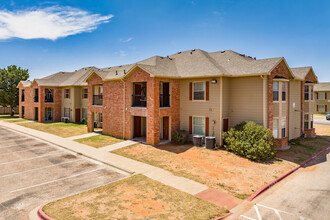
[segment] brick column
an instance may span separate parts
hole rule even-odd
[[[159,142],[159,128],[160,124],[159,105],[159,81],[154,78],[150,78],[147,82],[147,116],[148,114],[147,121],[147,143],[154,144],[158,144]]]

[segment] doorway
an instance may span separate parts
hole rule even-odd
[[[137,116],[133,116],[133,138],[137,140],[145,141],[146,137],[146,117]]]
[[[25,107],[23,105],[21,108],[21,117],[24,118],[25,116]]]
[[[163,127],[162,131],[163,133],[162,137],[163,135],[162,139],[167,140],[169,140],[169,117],[167,116],[168,117],[163,117],[163,121],[162,125],[163,123]]]
[[[76,110],[75,108],[75,122],[77,123],[81,122],[80,109],[81,108],[77,108]]]
[[[38,107],[35,107],[34,110],[34,120],[37,121],[39,120],[38,117],[39,114]]]
[[[227,132],[229,127],[228,126],[228,118],[224,119],[223,120],[223,132]]]

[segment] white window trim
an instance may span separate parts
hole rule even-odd
[[[274,96],[273,99],[273,103],[279,103],[281,99],[281,93],[280,95],[281,91],[281,87],[280,84],[281,84],[279,80],[273,80],[273,86],[272,93],[274,93],[274,82],[278,82],[278,100],[276,100],[278,101],[274,100]]]
[[[192,84],[192,101],[197,102],[206,102],[206,81],[193,81]],[[202,100],[195,100],[194,97],[194,85],[195,83],[199,83],[202,82],[204,83],[204,99]]]
[[[281,99],[279,100],[283,103],[286,103],[288,99],[288,83],[283,81],[283,82],[280,83],[281,87],[280,85],[281,89],[281,93],[280,91],[281,95],[280,94],[281,98],[280,96]],[[283,83],[286,83],[286,87],[285,96],[286,96],[284,102],[282,99],[283,89],[282,91],[283,87]]]
[[[282,138],[286,138],[287,136],[287,119],[286,118],[282,118],[281,120],[280,118],[281,126],[280,124],[281,128],[280,126],[281,130],[280,128],[281,139]],[[285,130],[285,136],[283,137],[282,134],[282,130],[283,128],[282,123],[284,119],[285,121],[285,128],[284,126]]]
[[[71,99],[70,98],[70,92],[71,94],[70,88],[66,88],[65,90],[64,88],[64,99]],[[66,95],[68,94],[69,97],[67,98]],[[67,93],[67,89],[69,92]]]
[[[273,126],[272,130],[273,134],[274,135],[274,120],[278,120],[277,136],[276,138],[275,135],[274,138],[277,139],[281,139],[280,136],[281,136],[280,133],[281,129],[280,128],[281,124],[280,123],[281,121],[279,117],[273,117]]]
[[[206,136],[205,135],[206,130],[205,132],[206,120],[206,116],[199,116],[195,115],[193,116],[192,117],[192,134],[195,135],[201,135],[199,134],[195,134],[194,131],[194,118],[204,118],[204,128],[203,126],[204,135],[202,136]]]
[[[88,88],[84,88],[82,89],[83,99],[88,99]],[[85,98],[85,97],[84,94],[85,96],[84,90],[87,89],[87,98]]]

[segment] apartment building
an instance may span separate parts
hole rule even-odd
[[[326,83],[320,83],[316,85],[314,89],[315,97],[314,113],[316,113],[323,114],[328,112],[329,110],[330,112],[330,83],[328,82]]]
[[[163,140],[170,140],[173,133],[180,129],[189,131],[190,137],[196,134],[207,136],[215,136],[218,144],[222,145],[222,133],[242,121],[253,121],[272,130],[278,147],[283,147],[287,145],[289,139],[297,138],[302,134],[313,135],[312,120],[308,116],[308,128],[304,126],[305,106],[309,113],[313,95],[313,85],[318,82],[314,72],[309,66],[309,71],[304,72],[297,68],[295,72],[287,64],[283,57],[267,59],[258,59],[243,55],[230,50],[209,53],[202,50],[191,50],[173,54],[166,57],[155,56],[133,64],[99,69],[95,68],[85,68],[72,73],[61,73],[68,76],[65,81],[56,74],[45,79],[36,80],[32,82],[21,82],[19,86],[21,94],[32,96],[29,88],[40,87],[40,95],[44,96],[46,89],[58,89],[58,104],[54,101],[54,111],[60,116],[51,118],[59,121],[61,116],[69,116],[71,121],[76,121],[77,109],[82,109],[87,107],[88,131],[92,132],[95,127],[102,127],[102,133],[126,139],[141,139],[151,144],[157,144]],[[27,110],[27,100],[20,103],[20,114],[31,118],[31,110]],[[87,94],[87,103],[82,104],[82,88]],[[46,118],[45,109],[38,117]],[[308,87],[308,100],[305,100],[306,88]],[[52,78],[57,78],[61,79],[54,84]],[[50,85],[41,84],[43,80]]]

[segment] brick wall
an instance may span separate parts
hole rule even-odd
[[[88,81],[88,104],[87,123],[87,127],[88,132],[92,132],[93,130],[93,112],[97,112],[102,113],[103,111],[103,106],[93,106],[93,86],[96,85],[101,85],[103,84],[102,77],[101,79],[98,75],[94,74]],[[103,105],[105,104],[104,101],[104,97],[105,93],[103,90]],[[104,115],[103,116],[104,118]],[[103,124],[104,126],[104,123]]]

